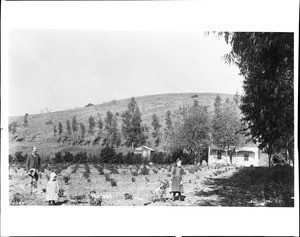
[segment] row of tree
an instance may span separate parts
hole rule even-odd
[[[110,111],[107,111],[104,123],[100,117],[97,122],[94,117],[90,116],[88,119],[88,134],[95,135],[94,144],[100,143],[105,146],[114,147],[120,146],[123,136],[124,145],[128,147],[134,147],[145,144],[149,144],[149,127],[142,123],[141,113],[137,104],[134,98],[132,98],[128,105],[127,110],[121,115],[122,121],[122,125],[120,129],[118,126],[118,114],[114,114]],[[54,135],[65,136],[73,134],[80,134],[81,139],[84,139],[86,134],[86,129],[84,124],[78,122],[76,116],[73,116],[71,123],[69,119],[66,122],[66,129],[65,134],[62,122],[59,122],[57,126],[55,124],[53,128]],[[157,115],[153,113],[152,118],[152,123],[153,131],[151,135],[155,139],[154,143],[155,146],[159,146],[162,136],[160,129],[162,126]],[[168,112],[168,116],[170,116],[170,112]]]
[[[152,131],[151,135],[154,140],[154,144],[157,148],[160,144],[163,150],[171,154],[177,153],[178,154],[183,152],[196,162],[199,162],[207,157],[208,147],[214,145],[221,150],[227,150],[231,160],[232,156],[237,148],[243,146],[245,139],[242,133],[243,127],[241,121],[241,114],[239,108],[239,97],[237,94],[232,101],[227,100],[222,102],[220,96],[216,97],[214,105],[214,111],[209,111],[207,106],[200,106],[196,99],[192,106],[183,106],[178,108],[172,115],[170,111],[166,112],[164,129],[162,132],[162,125],[159,120],[159,117],[155,114],[152,115]],[[149,136],[149,128],[145,125],[143,125],[139,108],[133,97],[128,105],[128,109],[122,114],[122,120],[121,133],[118,128],[118,120],[117,115],[109,111],[107,112],[104,124],[100,117],[97,123],[91,115],[88,120],[89,124],[88,133],[95,134],[95,128],[97,125],[98,129],[94,143],[100,143],[105,146],[114,148],[120,146],[123,135],[124,145],[128,147],[135,147],[141,145],[147,144]],[[74,116],[71,124],[67,119],[67,133],[78,132],[78,122]],[[81,138],[84,139],[85,131],[85,127],[83,123],[79,123],[81,131]],[[64,130],[60,121],[58,127],[58,133],[62,134]],[[57,134],[56,126],[54,126],[54,134]]]
[[[247,132],[254,139],[260,143],[260,148],[263,148],[269,155],[269,159],[275,153],[283,152],[294,162],[294,33],[264,32],[226,32],[221,34],[224,38],[227,44],[231,45],[231,50],[229,54],[225,55],[225,60],[238,66],[240,73],[244,78],[244,94],[241,100],[241,110],[243,114],[243,120],[247,128]]]

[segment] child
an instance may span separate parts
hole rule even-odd
[[[49,202],[49,205],[54,205],[56,200],[58,200],[58,196],[59,188],[57,180],[57,176],[53,171],[50,175],[50,178],[47,184],[46,193],[46,201]]]
[[[181,194],[183,191],[183,182],[182,178],[184,171],[181,165],[181,160],[179,159],[177,159],[177,164],[173,167],[171,172],[173,176],[172,177],[171,192],[173,192],[173,201],[175,201],[175,196],[177,192],[179,196],[179,201],[181,201]]]

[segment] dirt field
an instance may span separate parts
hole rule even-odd
[[[246,168],[241,168],[232,166],[216,167],[203,167],[196,169],[192,166],[185,166],[184,185],[184,195],[182,201],[176,200],[175,202],[171,200],[172,197],[167,188],[163,199],[158,201],[153,201],[152,196],[152,192],[159,189],[162,183],[159,181],[171,180],[170,171],[170,167],[159,165],[147,166],[150,175],[143,175],[138,173],[142,170],[140,168],[136,177],[134,173],[138,167],[134,165],[126,166],[118,165],[113,167],[120,174],[112,174],[111,168],[103,168],[104,174],[100,174],[94,165],[88,165],[90,172],[88,178],[85,173],[87,168],[84,164],[79,164],[76,172],[74,171],[75,165],[71,165],[66,169],[62,170],[58,176],[59,187],[64,190],[64,194],[60,197],[57,205],[90,205],[89,192],[95,191],[102,196],[102,206],[141,206],[145,205],[182,206],[265,206],[267,202],[259,186],[253,190],[245,184],[237,185],[241,179],[241,172]],[[11,204],[17,192],[20,194],[20,205],[48,205],[45,201],[45,189],[50,171],[45,169],[38,184],[38,188],[31,195],[31,190],[30,179],[23,168],[17,168],[11,165],[10,170],[10,202]],[[106,179],[105,174],[109,174],[110,179],[114,179],[118,185],[112,186],[111,182]],[[70,198],[74,196],[84,196],[80,201]],[[71,177],[66,185],[64,176]],[[132,195],[132,198],[126,199],[124,194]],[[259,169],[259,167],[249,169]]]

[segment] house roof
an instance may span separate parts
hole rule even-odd
[[[258,148],[259,143],[258,145],[258,143],[256,144],[250,141],[246,142],[245,143],[243,146],[244,147],[240,147],[237,149],[242,150],[245,148]],[[219,149],[221,148],[215,145],[213,145],[209,147],[212,149]]]
[[[143,145],[135,149],[135,151],[139,151],[146,150],[154,151],[155,150],[151,148]]]

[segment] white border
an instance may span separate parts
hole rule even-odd
[[[242,0],[202,0],[204,1],[125,2],[1,2],[2,8],[1,51],[2,55],[1,66],[1,127],[5,128],[1,132],[1,236],[18,235],[145,235],[273,235],[279,236],[284,235],[295,236],[299,234],[299,203],[297,202],[295,208],[253,208],[199,207],[61,207],[9,207],[8,202],[8,157],[7,108],[8,95],[7,90],[7,57],[8,33],[10,29],[88,29],[111,30],[138,30],[215,31],[270,31],[295,32],[295,68],[298,68],[298,50],[299,34],[298,30],[299,16],[299,0],[294,0]],[[295,110],[296,132],[298,127],[297,120],[297,106],[298,90],[295,95]],[[298,173],[295,174],[295,192],[298,201]],[[297,148],[295,149],[296,168],[298,166]],[[31,218],[33,214],[37,215],[34,225]],[[295,87],[297,91],[299,81],[295,79]],[[295,70],[295,78],[298,78],[298,70]]]

